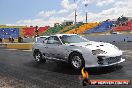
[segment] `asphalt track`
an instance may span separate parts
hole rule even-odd
[[[0,88],[77,88],[84,87],[81,85],[81,81],[79,79],[79,75],[81,75],[81,72],[78,72],[71,69],[69,65],[65,64],[66,63],[48,61],[44,64],[37,64],[33,61],[32,52],[30,51],[12,50],[1,48],[0,49]],[[127,79],[132,80],[132,42],[128,42],[130,43],[112,43],[114,44],[120,48],[122,51],[123,49],[123,58],[127,59],[126,60],[126,61],[118,65],[114,66],[107,67],[103,68],[89,68],[85,69],[89,72],[89,78],[92,79]],[[110,86],[107,85],[103,86],[88,86],[86,87],[93,88],[132,88],[132,85],[114,85]]]

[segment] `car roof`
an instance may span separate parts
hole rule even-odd
[[[39,36],[35,38],[45,38],[43,37],[47,38],[51,36],[58,36],[59,37],[65,35],[78,35],[76,34],[55,34],[55,35],[43,36]]]
[[[46,37],[46,38],[50,36],[48,36],[39,36],[35,38],[45,38]]]
[[[58,36],[69,35],[78,35],[76,34],[57,34],[55,35],[51,35],[54,36]]]

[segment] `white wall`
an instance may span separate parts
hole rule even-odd
[[[90,36],[83,36],[89,40],[93,41],[97,41],[100,42],[98,41],[107,42],[115,42],[113,41],[117,42],[128,41],[132,41],[132,34],[114,34],[110,35],[104,35]]]

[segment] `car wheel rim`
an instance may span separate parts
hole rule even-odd
[[[38,63],[40,60],[40,54],[36,54],[36,58],[35,58]]]
[[[72,60],[72,63],[75,68],[80,68],[82,64],[82,61],[79,56],[74,56]]]

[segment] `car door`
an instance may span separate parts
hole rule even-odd
[[[48,38],[46,45],[46,50],[48,50],[48,55],[53,58],[62,59],[63,57],[62,58],[63,54],[64,56],[65,50],[62,43],[61,42],[57,36],[52,36]]]
[[[36,39],[36,43],[39,48],[39,49],[42,53],[44,55],[48,55],[46,54],[48,50],[46,50],[46,42],[44,42],[48,39],[45,37],[42,38],[42,37],[38,39]]]

